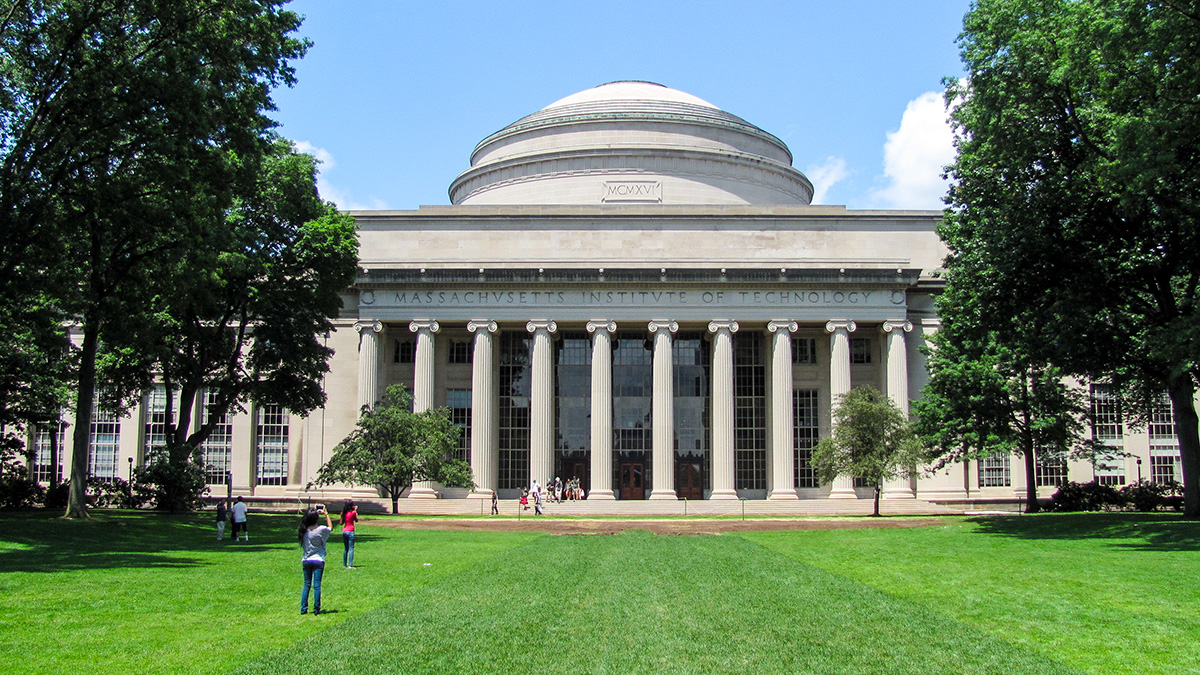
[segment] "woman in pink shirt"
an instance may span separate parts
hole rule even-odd
[[[353,501],[347,500],[344,505],[341,518],[342,522],[342,532],[344,544],[344,554],[343,563],[346,568],[353,569],[353,565],[355,538],[355,525],[358,519],[356,507]]]

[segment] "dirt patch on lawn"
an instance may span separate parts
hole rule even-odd
[[[816,519],[792,518],[740,520],[726,519],[708,520],[673,519],[587,520],[569,520],[530,518],[459,519],[433,517],[424,519],[391,520],[371,519],[369,526],[402,529],[429,529],[455,531],[541,532],[556,535],[612,535],[628,530],[641,530],[662,535],[691,535],[739,532],[926,527],[944,524],[940,518],[872,518]]]

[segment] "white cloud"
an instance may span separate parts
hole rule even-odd
[[[927,92],[908,103],[897,131],[888,132],[884,148],[884,169],[885,187],[872,193],[872,203],[887,208],[914,209],[941,209],[944,205],[941,200],[949,184],[942,177],[943,167],[954,160],[953,134],[941,92]]]
[[[336,162],[330,152],[323,148],[318,147],[306,141],[294,141],[293,146],[299,152],[309,154],[315,157],[320,163],[318,167],[317,188],[322,199],[333,202],[341,210],[383,210],[388,208],[387,204],[382,200],[372,197],[365,203],[357,200],[347,191],[331,184],[325,174],[336,166]]]
[[[806,175],[813,184],[814,192],[812,200],[812,204],[823,204],[830,188],[848,176],[845,159],[839,157],[829,156],[823,164],[817,165],[809,165],[805,170]]]

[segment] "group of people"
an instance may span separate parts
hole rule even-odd
[[[307,614],[310,590],[314,596],[313,613],[319,615],[321,611],[321,585],[327,554],[327,543],[333,531],[333,521],[323,504],[308,510],[303,516],[297,532],[298,542],[302,550],[302,563],[303,581],[300,614]],[[233,536],[236,541],[248,541],[247,506],[240,495],[231,507],[227,507],[225,499],[218,501],[216,510],[217,540],[223,539],[226,522],[232,514]],[[355,534],[358,517],[357,508],[353,501],[344,502],[340,517],[344,547],[343,564],[346,569],[354,569]],[[320,522],[323,515],[324,525]]]
[[[531,502],[536,515],[543,515],[542,506],[544,500],[556,502],[583,500],[585,496],[578,477],[573,477],[564,483],[558,476],[551,481],[547,481],[547,486],[544,490],[535,479],[529,489],[523,488],[520,497],[521,510],[528,510]],[[493,497],[493,514],[497,514],[494,495]]]

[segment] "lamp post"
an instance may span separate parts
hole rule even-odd
[[[1142,460],[1139,456],[1136,461],[1138,476],[1138,482],[1140,483],[1142,480]]]
[[[129,467],[128,472],[128,483],[127,487],[128,491],[128,497],[131,508],[132,506],[132,475],[134,459],[132,456],[127,458]]]

